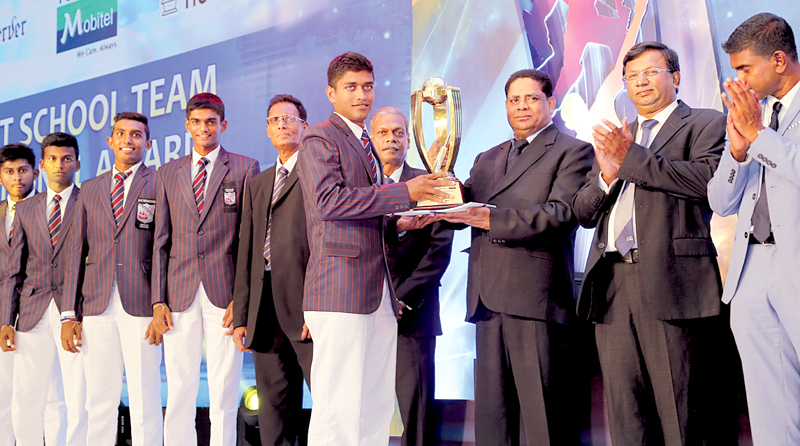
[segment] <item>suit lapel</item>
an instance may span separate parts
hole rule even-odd
[[[652,152],[656,154],[677,134],[680,129],[686,125],[686,119],[691,113],[691,109],[681,101],[679,101],[678,106],[668,118],[659,131],[649,147]]]
[[[405,182],[410,180],[414,178],[415,176],[413,169],[406,163],[408,162],[404,162],[400,178],[400,182]]]
[[[778,134],[783,135],[789,129],[799,124],[800,122],[798,115],[800,114],[800,99],[796,96],[783,119],[779,124]]]
[[[355,151],[361,160],[370,182],[372,184],[374,183],[370,163],[362,142],[357,138],[350,128],[338,114],[334,113],[330,116],[330,120],[338,129],[344,133],[348,143]],[[382,167],[378,158],[373,149],[373,156],[375,158],[379,171]]]
[[[288,175],[285,183],[274,205],[277,206],[281,203],[288,193],[298,180],[297,170],[295,167]],[[273,172],[272,179],[272,186],[271,191],[274,187],[275,176]],[[272,190],[270,193],[270,200],[271,198]]]
[[[31,199],[38,200],[34,207],[35,209],[36,219],[39,223],[40,228],[47,246],[52,250],[52,246],[50,242],[50,234],[48,225],[46,208],[47,206],[47,191],[37,195]]]
[[[100,199],[101,206],[103,210],[103,212],[112,224],[116,224],[113,214],[113,210],[111,206],[111,185],[110,185],[113,173],[113,170],[101,175],[100,186],[101,193],[108,199]]]
[[[74,185],[62,218],[62,225],[56,245],[53,248],[53,255],[55,256],[65,241],[67,232],[72,224],[72,216],[78,196],[80,190],[77,185]]]
[[[197,206],[192,187],[192,154],[183,158],[182,164],[179,169],[178,173],[179,177],[178,182],[182,187],[179,188],[190,209],[195,211],[188,213],[196,220],[200,219],[197,210]]]
[[[229,170],[227,165],[229,160],[228,153],[224,148],[220,147],[220,151],[218,155],[210,177],[207,182],[204,193],[205,194],[203,210],[202,214],[200,216],[200,223],[202,224],[213,204],[213,202],[222,183]]]
[[[5,228],[5,219],[7,211],[8,200],[3,200],[0,204],[0,235],[3,239],[8,245],[8,239],[7,234]]]
[[[512,184],[537,161],[545,154],[549,146],[553,144],[558,133],[557,127],[553,123],[534,138],[534,140],[525,148],[499,183],[495,190],[489,198],[492,198],[504,190]],[[497,160],[496,168],[502,162],[504,169],[507,156],[501,160]],[[511,144],[509,140],[508,146],[510,151]],[[506,149],[505,154],[509,153]]]
[[[121,218],[121,224],[116,226],[115,235],[119,233],[125,225],[129,218],[129,216],[132,211],[138,204],[137,198],[148,179],[150,169],[143,165],[142,163],[135,173],[129,190],[126,197],[125,204]],[[109,182],[105,182],[107,186]]]

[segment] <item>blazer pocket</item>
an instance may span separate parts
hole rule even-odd
[[[359,257],[361,250],[360,246],[355,244],[333,243],[327,242],[329,243],[324,243],[323,250],[323,254],[326,256],[331,256],[342,257],[355,258]]]
[[[19,290],[19,294],[26,297],[30,297],[34,292],[35,288],[30,285],[23,283]]]
[[[674,254],[677,256],[716,256],[716,249],[711,239],[697,238],[682,238],[680,239],[674,239],[673,244]]]

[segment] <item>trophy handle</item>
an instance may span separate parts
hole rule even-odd
[[[420,157],[426,169],[430,173],[436,172],[435,171],[432,164],[428,157],[427,151],[427,147],[424,141],[422,126],[422,112],[423,92],[420,90],[411,93],[412,119],[413,127],[412,129],[416,146]]]
[[[449,110],[450,126],[450,135],[448,135],[448,140],[452,137],[452,141],[447,141],[452,145],[448,151],[450,155],[448,158],[445,171],[453,173],[454,169],[454,163],[457,158],[460,145],[462,125],[462,113],[460,93],[460,89],[455,87],[448,86],[447,91],[447,106]]]

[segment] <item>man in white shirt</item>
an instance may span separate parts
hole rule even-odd
[[[622,77],[639,116],[630,129],[625,118],[619,128],[606,119],[594,129],[596,163],[573,204],[580,225],[596,229],[578,302],[579,315],[593,321],[604,384],[612,443],[623,445],[653,443],[672,444],[700,444],[706,442],[737,442],[736,418],[728,399],[736,393],[726,380],[735,375],[735,354],[726,311],[720,303],[721,285],[715,249],[710,236],[710,212],[705,189],[716,168],[724,144],[725,116],[714,110],[691,108],[676,98],[681,79],[678,54],[660,42],[644,42],[633,46],[624,57]],[[724,380],[718,376],[727,370]]]

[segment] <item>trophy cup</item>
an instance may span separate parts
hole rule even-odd
[[[412,92],[411,99],[411,123],[416,147],[428,173],[447,172],[448,176],[440,179],[457,182],[453,186],[436,186],[436,189],[443,191],[453,196],[444,203],[440,203],[430,200],[422,200],[417,203],[416,210],[430,209],[443,209],[455,207],[464,204],[463,187],[454,175],[453,170],[458,153],[461,139],[461,120],[462,116],[460,88],[449,86],[444,79],[437,77],[431,77],[424,82],[422,89]],[[423,135],[422,106],[423,101],[433,105],[433,116],[436,140],[441,146],[435,159],[430,159]]]

